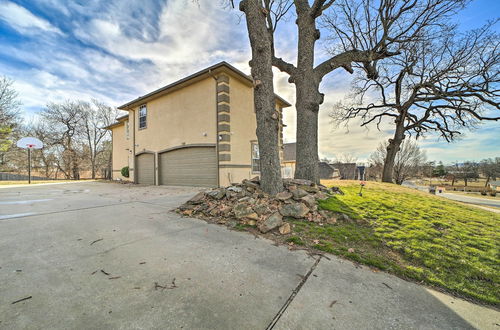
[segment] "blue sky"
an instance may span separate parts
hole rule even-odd
[[[47,102],[58,102],[67,99],[97,99],[116,106],[219,61],[228,61],[247,73],[250,54],[245,24],[238,11],[220,7],[220,1],[200,0],[198,5],[186,0],[148,1],[102,0],[71,1],[61,0],[15,1],[0,0],[0,74],[13,78],[22,102],[25,120],[36,120],[36,115]],[[387,130],[379,132],[374,127],[367,130],[351,123],[348,130],[334,127],[327,115],[335,103],[349,92],[350,75],[338,70],[323,81],[322,90],[327,96],[320,112],[320,156],[334,158],[342,154],[353,154],[361,160],[367,159],[378,143],[389,136]],[[500,144],[498,140],[500,123],[488,123],[473,132],[468,132],[457,142],[449,144],[432,136],[419,143],[427,152],[429,158],[449,162],[500,156]],[[500,13],[500,0],[476,0],[451,23],[459,23],[462,29],[477,28]],[[277,34],[278,55],[288,59],[295,58],[295,24],[289,24]],[[276,90],[280,94],[294,104],[294,89],[287,81],[286,75],[276,72]],[[285,132],[285,140],[293,143],[295,132],[294,108],[287,108],[285,119],[288,126]],[[320,57],[324,49],[319,44],[318,51]]]

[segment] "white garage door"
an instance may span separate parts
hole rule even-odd
[[[165,152],[159,155],[159,166],[160,184],[165,185],[196,186],[200,186],[213,187],[217,186],[217,163],[215,147],[187,147]]]

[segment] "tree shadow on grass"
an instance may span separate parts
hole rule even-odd
[[[322,209],[330,211],[337,213],[341,213],[346,215],[353,219],[362,219],[362,218],[359,213],[358,213],[345,203],[334,196],[328,199],[323,201],[319,201],[318,205],[319,205],[320,209]]]

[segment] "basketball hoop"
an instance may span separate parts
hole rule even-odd
[[[26,138],[21,138],[16,144],[19,148],[28,149],[28,177],[29,185],[31,182],[31,149],[41,149],[43,148],[43,144],[39,139],[32,137],[24,137]]]
[[[21,148],[28,149],[39,149],[43,148],[43,144],[39,139],[32,137],[24,137],[26,138],[22,138],[17,142],[17,146]]]

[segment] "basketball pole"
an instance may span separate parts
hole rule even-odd
[[[29,184],[31,184],[31,148],[28,147],[28,172]]]

